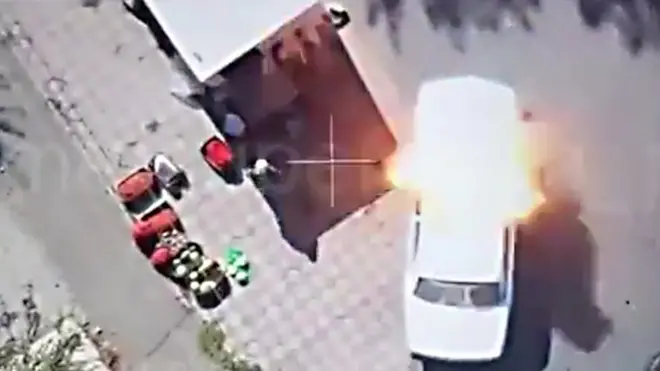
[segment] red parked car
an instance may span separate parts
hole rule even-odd
[[[145,256],[150,257],[154,250],[159,240],[159,236],[164,232],[175,229],[182,230],[182,225],[176,212],[170,208],[164,208],[151,216],[147,217],[143,220],[137,220],[132,227],[132,235],[135,243],[140,250]]]
[[[216,136],[212,136],[203,143],[200,149],[201,154],[208,165],[227,182],[234,184],[242,182],[242,173],[239,166],[237,164],[236,156],[227,142]]]
[[[163,206],[165,201],[162,196],[162,191],[153,172],[145,168],[137,168],[126,176],[117,182],[115,188],[117,195],[121,200],[121,204],[131,217],[139,220],[151,213],[155,210]]]

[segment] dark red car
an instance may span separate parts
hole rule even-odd
[[[237,164],[237,159],[232,149],[227,143],[227,142],[216,136],[212,136],[203,143],[200,149],[202,155],[207,164],[226,181],[234,184],[239,183],[242,179],[242,174],[240,168]]]
[[[135,221],[132,227],[132,236],[136,245],[145,256],[150,257],[157,244],[162,233],[172,229],[183,230],[178,216],[174,210],[170,208],[165,208],[142,220]]]

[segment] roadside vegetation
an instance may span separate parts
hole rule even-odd
[[[61,312],[51,319],[46,319],[33,299],[33,287],[29,283],[24,297],[21,302],[21,307],[16,310],[8,306],[4,299],[0,298],[0,371],[112,371],[119,370],[120,359],[118,351],[104,339],[102,330],[95,328],[71,310]]]
[[[202,326],[198,335],[198,343],[201,353],[214,364],[218,366],[218,370],[231,371],[262,371],[262,368],[257,364],[249,360],[238,352],[230,348],[227,343],[227,337],[225,332],[220,323],[216,321],[209,321]]]

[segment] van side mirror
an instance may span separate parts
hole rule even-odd
[[[329,16],[329,19],[332,24],[338,31],[344,28],[349,24],[350,24],[351,20],[350,16],[347,10],[341,6],[337,4],[329,4],[325,7]]]

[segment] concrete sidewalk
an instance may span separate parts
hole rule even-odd
[[[3,226],[0,241],[2,256],[0,260],[0,290],[10,304],[16,304],[23,284],[31,280],[35,287],[36,300],[45,313],[51,314],[65,306],[79,307],[93,323],[105,329],[110,341],[121,350],[122,361],[136,370],[178,370],[182,368],[209,370],[209,366],[201,356],[195,340],[201,320],[177,304],[170,288],[162,284],[162,278],[150,269],[148,264],[133,247],[125,217],[117,207],[114,197],[106,192],[98,173],[91,170],[86,160],[45,104],[43,96],[37,92],[21,66],[9,50],[0,49],[1,74],[8,80],[8,86],[0,92],[0,104],[5,109],[0,116],[3,126],[0,136],[0,144],[7,161],[7,171],[0,176],[0,220]],[[13,128],[14,134],[9,133],[6,128]]]
[[[169,96],[169,76],[166,62],[157,52],[145,30],[122,13],[119,5],[106,2],[96,9],[84,9],[76,2],[41,3],[39,7],[16,1],[0,3],[1,24],[7,41],[44,95],[55,102],[71,135],[84,150],[90,161],[104,176],[109,186],[132,167],[144,164],[154,152],[161,151],[170,155],[190,173],[193,189],[175,206],[192,238],[205,245],[208,250],[218,254],[230,243],[246,250],[255,266],[255,281],[217,311],[238,344],[270,370],[400,370],[406,368],[409,361],[405,350],[400,312],[401,239],[406,235],[401,218],[405,203],[400,195],[391,194],[378,201],[367,215],[355,215],[321,237],[319,261],[313,265],[282,241],[272,213],[256,190],[249,184],[236,187],[227,186],[210,171],[199,154],[199,145],[215,130],[204,114],[184,107]]]

